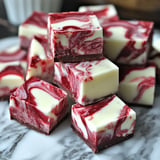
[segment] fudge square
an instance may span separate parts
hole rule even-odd
[[[109,60],[106,58],[102,58],[101,60],[89,61],[82,62],[76,63],[69,63],[55,62],[54,69],[54,74],[53,83],[55,83],[59,86],[66,90],[68,94],[72,97],[74,101],[83,105],[85,105],[93,103],[102,99],[107,96],[115,93],[118,91],[119,79],[119,68]]]
[[[50,13],[48,17],[48,33],[49,45],[54,57],[58,60],[60,60],[64,62],[75,62],[87,60],[92,60],[99,59],[99,57],[102,57],[103,45],[103,36],[102,29],[95,15],[86,14],[79,12],[65,12],[63,13]]]
[[[0,99],[8,99],[11,93],[18,87],[22,84],[24,83],[25,66],[23,63],[23,62],[18,61],[15,61],[11,62],[0,62]]]
[[[98,5],[84,6],[80,6],[79,9],[80,12],[93,12],[93,14],[95,14],[98,19],[100,24],[101,24],[102,27],[106,25],[105,24],[111,21],[115,21],[119,20],[119,19],[116,9],[114,5],[109,4],[107,5]]]
[[[54,60],[53,56],[51,52],[48,48],[48,39],[47,39],[43,37],[38,37],[36,36],[32,39],[31,44],[29,49],[28,58],[28,65],[27,69],[26,78],[27,80],[32,77],[37,77],[41,79],[45,80],[49,82],[51,82],[53,78],[54,66]]]
[[[11,45],[13,46],[9,46],[9,47],[4,49],[0,51],[0,62],[8,62],[22,60],[26,60],[27,58],[27,53],[26,51],[21,49],[19,45]]]
[[[42,12],[34,11],[31,16],[28,17],[19,27],[18,34],[20,39],[20,43],[21,47],[28,50],[31,40],[33,36],[38,35],[36,36],[41,35],[42,37],[42,35],[47,37],[47,19],[48,15],[46,13]]]
[[[139,67],[129,67],[125,66],[127,67],[120,67],[120,78],[119,89],[118,93],[119,97],[123,99],[125,102],[133,104],[139,104],[143,105],[152,106],[154,102],[155,84],[155,66]]]
[[[104,28],[103,26],[104,34],[104,55],[113,61],[120,64],[131,64],[142,65],[146,64],[149,50],[150,50],[151,45],[152,41],[153,26],[153,22],[139,21],[124,21],[120,20],[122,21],[116,21],[108,23]]]
[[[21,123],[26,125],[27,126],[46,134],[49,134],[55,125],[56,125],[66,116],[68,109],[68,103],[67,96],[66,92],[52,85],[51,84],[37,78],[32,78],[28,80],[14,92],[13,93],[10,98],[10,103],[9,108],[11,119],[15,119]]]
[[[113,95],[97,103],[86,106],[83,106],[79,104],[76,104],[72,106],[71,117],[71,121],[73,130],[78,134],[95,153],[100,151],[113,145],[129,138],[133,136],[136,118],[136,113],[130,108],[121,100],[115,95]]]

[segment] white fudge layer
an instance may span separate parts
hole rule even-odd
[[[97,111],[92,113],[91,112],[93,107],[95,111],[95,106],[103,102],[99,102],[92,105],[86,106],[90,108],[87,108],[83,107],[76,104],[72,106],[72,112],[71,114],[73,123],[75,128],[83,135],[85,139],[89,139],[87,138],[91,136],[87,134],[91,133],[89,132],[96,134],[99,132],[104,132],[106,133],[102,136],[107,136],[111,139],[114,137],[122,137],[133,133],[134,129],[134,125],[136,118],[136,113],[131,109],[127,106],[126,107],[125,103],[116,96],[114,96],[114,97],[109,103],[107,102],[103,104],[99,105],[99,109],[97,106]],[[118,124],[118,122],[121,118],[125,118],[125,119],[122,123]],[[119,127],[119,131],[115,132],[116,126]],[[127,112],[121,117],[123,111]],[[87,114],[86,114],[85,114],[85,108],[87,112]],[[122,131],[126,130],[125,131],[125,132]]]
[[[130,71],[125,75],[123,80],[120,81],[118,95],[124,100],[129,103],[145,105],[153,105],[154,100],[155,86],[155,67],[153,66],[149,66],[151,67],[148,67],[140,69],[136,69],[136,68]]]

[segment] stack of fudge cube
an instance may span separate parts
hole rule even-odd
[[[116,11],[113,5],[105,5],[101,6],[83,6],[79,8],[79,12],[50,13],[34,12],[19,28],[19,34],[21,50],[26,53],[18,56],[18,62],[28,64],[22,75],[18,77],[22,82],[20,83],[15,79],[17,86],[13,89],[9,90],[8,95],[11,94],[10,99],[10,107],[9,107],[11,118],[16,120],[29,127],[44,133],[49,134],[66,116],[70,109],[67,98],[68,94],[76,103],[71,107],[71,125],[76,134],[79,135],[94,152],[98,152],[115,144],[125,140],[133,136],[136,118],[136,113],[126,104],[138,104],[152,106],[154,101],[155,79],[155,65],[148,63],[148,59],[151,48],[153,29],[153,23],[142,21],[128,21],[120,20]],[[7,73],[12,73],[17,76],[17,70],[12,67],[12,71]],[[8,76],[9,80],[14,76]],[[16,52],[12,50],[13,56]]]
[[[104,43],[104,48],[103,55],[108,58],[113,62],[118,65],[119,69],[119,83],[120,81],[119,87],[118,94],[123,100],[129,104],[136,104],[148,106],[152,106],[154,102],[155,84],[155,75],[156,73],[155,68],[157,65],[157,72],[158,70],[158,55],[155,51],[152,46],[153,28],[154,24],[153,22],[133,20],[131,21],[120,20],[116,18],[116,13],[112,7],[106,11],[110,12],[107,14],[115,18],[108,18],[111,19],[107,24],[107,20],[104,20],[105,10],[104,6],[100,6],[97,8],[94,6],[83,6],[79,8],[79,11],[88,12],[94,12],[97,16],[101,25],[103,29]],[[158,46],[157,44],[153,46]]]

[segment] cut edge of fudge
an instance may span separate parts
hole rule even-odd
[[[72,62],[76,62],[92,60],[99,59],[103,56],[102,49],[103,51],[103,43],[102,28],[99,23],[97,17],[93,14],[89,13],[77,12],[64,12],[60,13],[49,13],[48,22],[48,37],[49,45],[54,57],[55,57],[55,61]],[[66,23],[67,21],[75,21],[75,24],[69,25],[69,23],[70,22]],[[60,22],[64,19],[66,21],[62,22]],[[66,41],[65,46],[63,41]]]
[[[56,87],[49,83],[39,79],[40,78],[38,78],[33,77],[28,80],[22,85],[14,92],[12,94],[10,97],[9,112],[10,110],[10,118],[13,119],[26,126],[42,133],[49,134],[50,134],[53,129],[54,129],[67,117],[68,113],[68,102],[67,93],[61,89]],[[35,96],[33,93],[34,88],[37,89],[36,87],[42,83],[44,85],[43,87],[39,89],[43,91],[41,92],[46,92],[51,96],[48,92],[57,97],[58,97],[59,101],[60,102],[56,102],[55,106],[50,106],[50,111],[46,111],[48,112],[46,114],[42,105],[41,109],[36,106],[37,104]],[[31,84],[31,86],[28,86],[30,82],[33,83],[37,83],[35,82],[41,83],[39,84]],[[45,102],[40,102],[39,106],[40,105]],[[59,97],[60,94],[62,94],[62,97]],[[54,92],[56,93],[50,93],[52,92],[50,91]],[[60,110],[57,110],[57,106],[58,108]],[[27,89],[27,94],[26,92]],[[53,99],[56,97],[52,98]]]
[[[97,153],[105,149],[121,142],[130,138],[134,135],[136,118],[136,112],[130,108],[119,98],[115,95],[112,95],[106,99],[96,103],[87,106],[83,106],[79,104],[76,104],[72,105],[71,124],[71,126],[74,132],[91,148],[94,153]],[[101,107],[107,107],[108,103],[110,103],[115,99],[113,98],[118,98],[117,101],[117,106],[121,105],[120,104],[124,105],[122,111],[119,106],[120,111],[119,115],[120,116],[116,119],[113,118],[113,120],[106,123],[105,125],[100,125],[98,129],[94,130],[93,128],[93,124],[91,124],[95,122],[90,123],[88,122],[90,121],[95,118],[95,113],[100,111],[102,108]],[[78,113],[77,120],[73,120],[76,118],[73,115],[73,108],[78,110],[79,106],[80,107],[79,111],[75,111],[77,115]],[[118,134],[120,127],[126,123],[127,126],[128,124],[129,123],[129,128],[125,128],[125,126]],[[109,129],[108,130],[112,129],[113,133],[112,137],[108,137],[112,132],[110,134],[110,131],[107,132],[107,128]],[[106,132],[106,134],[104,137],[98,137],[103,134],[102,133],[102,132]],[[78,118],[78,116],[81,120],[82,121],[78,123],[80,124],[77,124]],[[83,127],[87,127],[85,129],[86,134],[88,134],[88,136],[85,135]],[[107,102],[107,104],[104,106],[100,103],[104,103],[102,102]],[[129,121],[128,123],[128,119],[132,119],[130,123]],[[78,129],[77,127],[76,129],[74,125],[77,125]],[[125,106],[125,110],[123,112],[123,110]],[[92,111],[89,110],[94,110],[92,114]],[[102,129],[102,126],[103,126],[104,129]],[[95,104],[96,108],[94,106]],[[87,126],[90,125],[90,127]],[[114,106],[109,106],[112,107]],[[105,115],[100,115],[103,116]],[[113,122],[113,127],[112,125]],[[92,132],[91,130],[92,127]],[[127,132],[125,131],[128,130]],[[91,139],[94,138],[93,140]],[[101,140],[100,142],[98,141]]]

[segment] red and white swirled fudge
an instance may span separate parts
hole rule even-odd
[[[27,49],[28,49],[32,38],[34,38],[32,37],[36,35],[39,36],[43,36],[47,37],[47,19],[48,15],[46,13],[42,12],[40,12],[34,11],[31,16],[26,19],[19,27],[19,31],[18,32],[20,40],[20,44],[22,48]]]
[[[62,13],[50,13],[48,17],[48,33],[49,45],[54,57],[58,60],[60,60],[64,62],[76,62],[86,60],[93,60],[98,59],[102,57],[103,45],[103,36],[102,29],[95,15],[86,14],[79,12],[66,12]]]
[[[15,119],[21,123],[26,125],[27,126],[46,134],[49,134],[53,128],[54,127],[66,116],[68,109],[68,103],[67,96],[66,92],[52,85],[51,84],[37,78],[32,78],[28,80],[14,92],[13,93],[10,98],[10,107],[9,107],[11,119]]]
[[[153,26],[153,22],[139,21],[114,21],[116,22],[112,22],[108,23],[104,28],[103,26],[104,34],[104,55],[113,61],[120,64],[138,65],[142,65],[146,64],[149,50],[150,50],[151,45],[152,41]]]
[[[115,21],[119,20],[119,19],[115,6],[110,4],[111,5],[101,5],[85,6],[80,6],[79,9],[80,12],[93,12],[93,14],[95,14],[98,19],[100,24],[101,24],[102,27],[106,25],[105,24],[111,21]]]
[[[47,39],[43,37],[38,37],[36,36],[32,39],[31,44],[29,49],[28,58],[28,65],[27,70],[26,79],[28,79],[32,77],[37,77],[41,79],[45,80],[49,82],[51,82],[53,78],[54,66],[54,60],[53,56],[51,52],[48,48],[48,41]]]
[[[85,105],[93,103],[100,100],[109,95],[113,94],[118,91],[119,79],[119,71],[118,67],[109,60],[106,58],[102,58],[101,60],[89,61],[82,62],[76,63],[67,63],[55,62],[54,68],[54,72],[53,83],[55,83],[66,90],[68,93],[73,99],[75,101],[80,104]]]
[[[83,106],[79,104],[76,104],[72,106],[71,117],[72,127],[75,132],[82,138],[93,151],[94,152],[98,152],[113,145],[129,138],[133,136],[136,118],[136,113],[130,108],[121,100],[115,95],[113,95],[97,103],[86,106]]]
[[[12,45],[14,46],[9,46],[9,47],[5,49],[0,51],[0,62],[8,62],[22,60],[26,60],[27,56],[27,52],[26,51],[21,49],[19,46],[20,45]]]
[[[0,62],[0,98],[4,99],[8,98],[13,91],[22,84],[24,83],[24,78],[26,61],[24,65],[23,62],[19,61],[18,61],[15,61],[11,62]]]
[[[120,79],[118,95],[122,98],[125,102],[133,104],[139,104],[141,105],[152,106],[154,102],[155,84],[155,66],[148,66],[146,67],[120,67]]]

